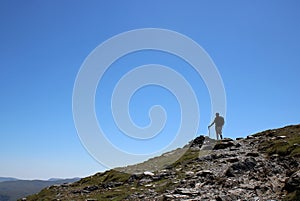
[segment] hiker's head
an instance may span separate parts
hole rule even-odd
[[[219,115],[219,113],[216,113],[217,118]]]

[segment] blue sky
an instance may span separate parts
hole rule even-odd
[[[216,65],[223,80],[227,99],[227,113],[224,135],[233,138],[246,135],[267,129],[292,124],[298,124],[300,117],[299,96],[300,30],[300,3],[295,1],[161,1],[55,1],[0,1],[0,50],[1,54],[0,65],[0,161],[1,159],[0,176],[9,176],[27,179],[40,178],[86,176],[106,169],[91,157],[81,143],[73,121],[72,108],[72,96],[75,79],[81,65],[90,52],[101,43],[117,34],[134,29],[149,28],[147,27],[168,29],[181,33],[191,38],[204,48]],[[120,71],[116,69],[118,65],[158,63],[171,66],[189,80],[199,98],[200,120],[198,134],[206,134],[211,115],[209,94],[203,81],[188,68],[183,68],[184,63],[171,55],[148,51],[132,54],[114,64],[102,81],[104,88],[97,89],[96,100],[96,111],[100,121],[106,120],[100,108],[109,109],[98,100],[109,93],[113,83],[126,69]],[[170,115],[165,129],[171,129],[168,133],[172,133],[179,121],[177,103],[173,95],[166,90],[152,86],[137,92],[130,105],[130,111],[133,119],[139,126],[145,126],[150,122],[146,115],[150,106],[154,104],[162,104]],[[107,131],[115,130],[105,124]],[[123,149],[132,149],[132,146],[124,146]]]

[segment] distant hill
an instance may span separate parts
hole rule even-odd
[[[17,178],[7,177],[0,177],[0,182],[9,181],[14,181],[19,180]]]
[[[14,178],[1,178],[5,181],[0,182],[0,201],[14,201],[20,198],[26,197],[26,196],[37,193],[43,189],[43,188],[54,185],[58,185],[61,184],[74,182],[79,180],[79,178],[69,179],[55,179],[55,181],[34,180],[18,180]]]
[[[74,183],[48,187],[36,194],[27,197],[27,201],[57,200],[96,201],[104,201],[108,200],[121,201],[155,200],[159,201],[208,200],[222,201],[239,200],[272,200],[295,201],[300,200],[300,124],[277,129],[269,130],[233,140],[228,138],[217,142],[202,136],[198,137],[184,147],[162,155],[140,164],[111,170],[84,178]],[[181,156],[176,162],[169,164],[168,157]]]

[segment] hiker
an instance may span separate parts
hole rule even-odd
[[[215,125],[215,129],[217,137],[217,140],[219,140],[219,136],[220,134],[220,138],[223,139],[222,134],[222,128],[225,122],[224,123],[224,119],[223,117],[218,114],[220,113],[216,113],[216,116],[214,120],[208,127],[208,130],[214,123]]]

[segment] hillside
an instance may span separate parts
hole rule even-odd
[[[248,136],[247,138],[239,138],[235,140],[227,139],[217,142],[200,136],[184,148],[186,152],[175,163],[163,166],[161,161],[165,161],[166,157],[178,154],[182,149],[177,150],[135,166],[125,167],[132,173],[125,173],[115,170],[111,170],[82,179],[78,182],[45,188],[40,193],[27,197],[27,201],[40,200],[120,200],[214,200],[219,201],[242,200],[300,200],[300,125],[295,125],[277,129],[269,130]],[[147,167],[153,169],[153,165],[158,168],[154,171],[145,171]],[[211,151],[209,147],[214,148]],[[156,163],[160,165],[155,166]],[[164,167],[160,169],[157,167]]]
[[[18,179],[10,177],[0,177],[0,182],[9,181],[14,181],[18,180]]]
[[[54,181],[34,180],[18,180],[13,178],[13,179],[8,180],[1,182],[0,183],[0,201],[14,201],[18,199],[32,194],[37,193],[43,189],[44,188],[49,186],[78,181],[79,180],[78,178],[70,179],[58,179]]]

